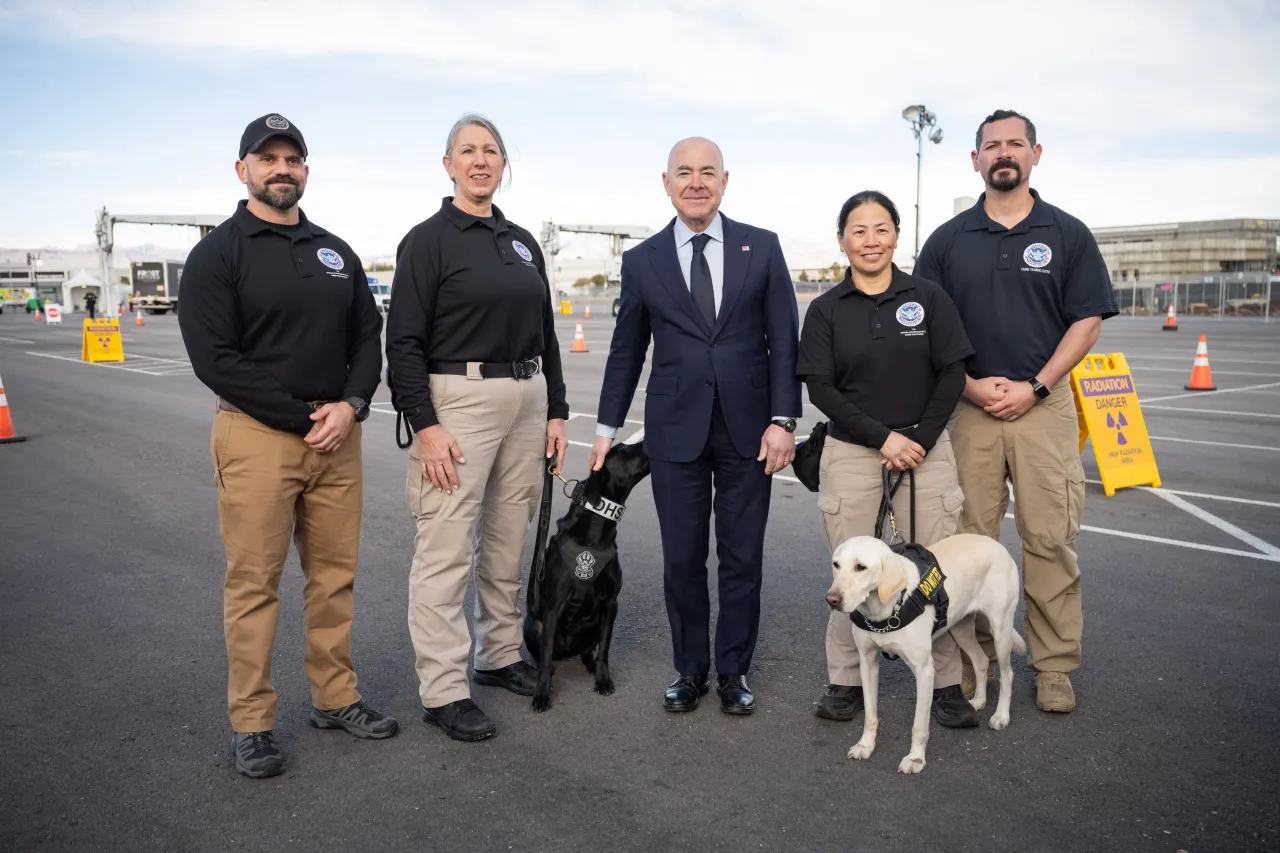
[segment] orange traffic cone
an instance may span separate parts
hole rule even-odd
[[[135,311],[135,318],[136,316],[135,325],[138,326],[144,326],[145,324],[142,317],[141,309],[137,308]]]
[[[25,441],[26,437],[16,435],[3,386],[2,380],[0,380],[0,444]]]
[[[1191,377],[1188,384],[1184,386],[1186,390],[1197,391],[1212,391],[1216,389],[1212,381],[1206,343],[1206,336],[1201,333],[1197,347]]]
[[[586,304],[584,312],[584,316],[583,314],[584,319],[591,319],[591,311],[590,304]]]
[[[577,322],[572,349],[572,353],[584,353],[588,352],[586,345],[581,322]]]
[[[1163,331],[1177,331],[1178,327],[1175,314],[1174,304],[1171,302],[1168,309],[1166,320],[1162,328]]]
[[[34,320],[39,323],[43,318],[39,307],[37,307],[34,313]]]

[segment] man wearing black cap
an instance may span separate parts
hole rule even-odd
[[[381,320],[358,257],[346,243],[308,220],[298,207],[308,176],[307,149],[300,131],[282,115],[271,114],[253,121],[242,135],[236,172],[250,195],[227,220],[192,249],[184,271],[181,329],[194,372],[218,397],[211,446],[227,566],[224,587],[224,630],[229,663],[228,698],[237,771],[249,777],[274,776],[283,770],[283,755],[273,740],[277,698],[269,676],[278,614],[277,592],[291,537],[296,543],[305,577],[306,668],[312,695],[311,725],[326,729],[340,728],[360,738],[387,738],[397,733],[397,722],[365,705],[357,691],[349,647],[362,508],[361,427],[381,372]]]

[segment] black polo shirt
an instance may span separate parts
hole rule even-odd
[[[913,274],[940,283],[954,301],[967,331],[976,343],[976,351],[967,368],[969,375],[979,379],[995,376],[1028,381],[1046,365],[1071,324],[1093,316],[1112,317],[1118,310],[1107,268],[1093,235],[1082,222],[1041,199],[1035,190],[1030,191],[1035,200],[1029,216],[1010,230],[990,218],[984,209],[985,192],[975,205],[935,230],[923,246]]]
[[[464,213],[446,196],[438,212],[409,231],[399,245],[387,327],[387,360],[392,373],[395,408],[405,412],[415,432],[438,423],[430,395],[428,361],[477,362],[510,362],[541,357],[548,390],[549,418],[568,418],[562,368],[543,256],[532,233],[508,221],[495,205],[492,217],[483,218]]]
[[[805,314],[797,362],[797,375],[810,385],[810,400],[830,417],[829,432],[835,438],[879,449],[891,432],[917,426],[916,437],[928,450],[942,431],[960,393],[949,387],[950,399],[932,407],[940,376],[949,369],[960,375],[963,361],[974,353],[952,302],[938,285],[904,273],[894,265],[891,285],[882,293],[870,296],[854,286],[849,270],[841,283],[811,302]],[[829,385],[840,396],[823,400],[824,385]]]
[[[307,219],[301,212],[297,226],[278,225],[255,217],[242,200],[233,215],[193,247],[184,267],[180,297],[179,323],[194,372],[212,391],[266,426],[306,435],[312,427],[310,401],[336,401],[353,395],[370,401],[379,383],[382,364],[380,349],[381,317],[373,299],[361,261],[349,245]]]

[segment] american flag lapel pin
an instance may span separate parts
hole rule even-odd
[[[749,252],[750,250],[750,246],[748,245],[744,245],[741,247],[741,251],[745,252]]]

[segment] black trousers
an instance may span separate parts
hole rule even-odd
[[[664,562],[664,589],[672,635],[674,668],[680,673],[694,675],[710,673],[710,608],[707,567],[711,517],[714,509],[718,565],[719,611],[715,648],[717,674],[746,674],[750,666],[758,634],[764,536],[771,494],[771,478],[764,474],[764,463],[740,455],[733,445],[717,399],[706,446],[695,460],[686,464],[651,460],[651,484],[660,525]]]

